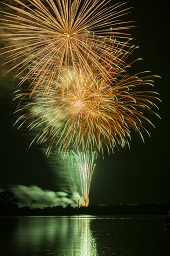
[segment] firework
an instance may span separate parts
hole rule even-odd
[[[1,19],[1,26],[6,32],[1,35],[5,41],[11,42],[10,46],[4,48],[4,52],[9,54],[9,60],[5,63],[16,62],[10,70],[16,69],[16,74],[21,77],[21,84],[28,79],[33,81],[32,85],[34,88],[40,85],[46,81],[46,87],[50,85],[53,81],[57,79],[56,74],[60,77],[60,74],[65,67],[78,68],[83,69],[87,76],[93,75],[94,69],[104,79],[112,79],[114,71],[122,69],[123,59],[121,55],[129,51],[121,47],[124,43],[124,38],[130,36],[125,31],[130,27],[129,22],[123,22],[121,19],[127,12],[129,8],[121,9],[124,4],[120,3],[110,6],[110,0],[58,0],[54,2],[53,0],[28,0],[28,5],[18,0],[14,0],[21,7],[5,4],[8,8],[8,12],[2,11],[4,18]]]
[[[85,151],[83,150],[95,151],[100,154],[104,154],[104,147],[111,151],[117,146],[123,147],[128,144],[131,138],[130,134],[132,130],[138,133],[143,140],[142,130],[148,133],[147,124],[153,125],[150,120],[145,116],[149,115],[157,115],[153,109],[156,109],[157,93],[148,90],[148,85],[152,85],[152,81],[153,77],[146,73],[137,74],[132,76],[125,73],[122,77],[117,77],[114,84],[110,85],[97,77],[89,78],[85,76],[82,71],[76,72],[72,70],[68,72],[67,76],[62,77],[63,84],[57,85],[53,84],[48,92],[44,92],[44,88],[38,87],[34,94],[33,98],[18,109],[20,116],[16,121],[21,125],[25,122],[29,121],[28,128],[36,132],[34,140],[39,144],[45,143],[47,148],[47,155],[53,146],[57,148],[60,152],[64,152],[68,150],[76,150]],[[29,92],[26,94],[17,94],[17,97],[26,99]]]
[[[82,199],[77,202],[78,206],[88,206],[89,204],[89,194],[91,181],[95,166],[94,161],[96,158],[96,153],[87,151],[82,152],[78,151],[68,151],[63,154],[58,154],[58,156],[54,155],[54,162],[56,162],[56,157],[58,161],[57,164],[62,180],[66,180],[65,181],[67,185],[67,190],[72,193],[75,192],[79,194],[81,198]]]
[[[11,12],[3,12],[2,27],[6,32],[2,35],[4,40],[11,42],[9,46],[4,47],[4,53],[10,56],[6,63],[16,62],[9,71],[14,70],[21,79],[20,85],[24,85],[16,93],[16,97],[19,101],[17,112],[20,115],[16,121],[19,128],[25,124],[34,134],[33,142],[44,145],[48,156],[54,148],[60,156],[59,162],[63,164],[64,173],[68,173],[72,182],[72,188],[84,198],[85,205],[89,205],[89,197],[90,183],[94,168],[94,160],[99,154],[104,156],[106,151],[113,152],[115,147],[129,145],[131,138],[131,132],[135,131],[144,141],[143,131],[149,135],[148,125],[154,126],[148,118],[148,114],[158,116],[157,111],[158,94],[148,87],[153,85],[153,80],[156,76],[143,72],[131,76],[128,72],[128,68],[132,63],[128,64],[128,58],[135,48],[130,42],[131,38],[125,31],[130,28],[129,22],[124,22],[120,19],[125,15],[129,8],[121,9],[124,4],[109,5],[112,0],[28,0],[30,7],[19,0],[15,0],[21,7],[7,5]],[[29,87],[24,83],[28,79]]]

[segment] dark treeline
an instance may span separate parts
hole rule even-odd
[[[158,204],[148,205],[144,204],[130,205],[125,204],[121,205],[117,204],[118,205],[91,205],[87,207],[74,208],[70,206],[68,206],[64,208],[62,206],[48,207],[42,209],[38,209],[36,208],[32,209],[28,207],[23,208],[19,208],[18,211],[19,215],[28,215],[26,214],[33,215],[77,215],[81,214],[96,215],[149,215],[167,215],[170,209],[170,204]]]
[[[170,210],[170,203],[168,204],[127,204],[105,205],[90,205],[86,207],[75,208],[69,205],[67,207],[57,206],[49,207],[45,207],[42,209],[38,208],[24,207],[19,207],[19,202],[17,198],[10,192],[0,192],[0,215],[2,216],[6,215],[11,216],[11,215],[26,216],[35,216],[40,215],[44,216],[74,215],[84,214],[89,215],[147,215],[145,216],[154,215],[167,215]]]
[[[147,215],[145,216],[154,215],[167,215],[170,209],[170,204],[156,204],[150,205],[146,204],[130,205],[123,204],[125,205],[91,205],[87,207],[74,208],[70,206],[65,207],[59,206],[49,207],[45,207],[42,209],[38,208],[22,207],[4,207],[0,206],[0,214],[1,216],[8,215],[29,216],[46,216],[73,215],[77,215],[81,214],[90,215]]]

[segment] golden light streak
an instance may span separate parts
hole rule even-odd
[[[94,169],[93,160],[99,154],[104,155],[107,149],[109,154],[117,147],[129,146],[132,131],[136,132],[144,142],[143,131],[149,135],[148,125],[154,126],[147,115],[157,115],[157,104],[159,100],[158,94],[149,88],[153,85],[153,80],[156,76],[143,72],[132,75],[128,74],[128,69],[135,61],[129,63],[128,58],[136,47],[131,44],[131,36],[126,32],[130,27],[131,22],[122,21],[122,17],[128,12],[130,8],[124,8],[124,3],[119,3],[111,6],[111,0],[28,0],[26,4],[19,0],[14,0],[20,7],[6,4],[8,11],[2,11],[1,26],[5,32],[1,35],[4,41],[8,43],[1,54],[7,56],[6,63],[12,65],[7,72],[14,71],[21,80],[18,86],[23,85],[16,93],[16,97],[19,101],[17,112],[20,115],[16,121],[18,128],[24,125],[33,132],[34,136],[32,142],[45,145],[47,156],[54,147],[58,154],[63,155],[63,166],[71,163],[72,174],[79,173],[78,184],[77,179],[73,174],[75,191],[79,191],[87,207],[89,203],[89,194],[91,177]],[[29,86],[24,82],[28,80]]]
[[[15,70],[18,77],[22,75],[21,85],[26,80],[33,80],[32,86],[33,90],[43,82],[46,81],[46,87],[51,85],[54,79],[58,78],[63,67],[70,67],[75,69],[79,68],[84,70],[88,76],[93,76],[94,68],[102,79],[112,80],[112,73],[122,70],[123,61],[122,54],[128,53],[128,49],[124,48],[124,38],[130,37],[125,31],[130,28],[130,22],[122,22],[122,17],[128,12],[129,8],[121,8],[125,6],[122,2],[110,7],[110,0],[75,0],[71,1],[67,0],[58,0],[54,2],[53,0],[28,0],[29,5],[25,4],[21,1],[15,0],[15,2],[21,6],[19,7],[3,3],[8,7],[8,12],[2,11],[3,15],[1,19],[1,26],[6,32],[1,35],[4,40],[11,42],[10,46],[4,48],[4,53],[8,53],[9,59],[6,64],[15,61],[14,66],[8,71]]]
[[[152,84],[153,77],[146,73],[140,73],[132,76],[121,73],[121,77],[116,77],[114,84],[110,85],[104,80],[93,77],[93,79],[86,76],[82,71],[68,70],[68,75],[63,76],[60,80],[60,86],[53,83],[48,93],[44,91],[44,87],[38,87],[33,96],[31,101],[27,103],[18,109],[21,114],[17,121],[21,125],[25,122],[29,121],[28,127],[36,133],[34,140],[39,144],[46,143],[48,154],[54,145],[59,151],[76,150],[84,150],[95,151],[104,155],[104,148],[107,148],[109,152],[114,150],[117,145],[123,147],[131,141],[131,131],[134,130],[143,139],[142,131],[149,133],[147,129],[148,124],[152,125],[150,120],[145,116],[152,115],[157,115],[154,110],[156,107],[156,103],[159,99],[156,93],[145,88]],[[25,99],[29,97],[29,94],[20,94],[16,97]]]

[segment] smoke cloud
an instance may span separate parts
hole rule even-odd
[[[18,186],[13,186],[12,185],[11,190],[14,194],[19,200],[20,204],[20,206],[30,206],[33,208],[53,207],[54,206],[61,206],[65,207],[69,205],[76,207],[81,200],[82,202],[82,200],[79,194],[75,192],[71,195],[65,192],[59,191],[61,192],[56,192],[48,190],[44,190],[37,186],[32,186],[16,185]]]

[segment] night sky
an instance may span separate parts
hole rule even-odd
[[[131,30],[132,35],[136,39],[135,44],[141,47],[133,54],[144,59],[135,66],[134,74],[137,71],[150,70],[155,74],[161,76],[161,79],[155,79],[155,90],[160,93],[162,102],[159,106],[159,113],[161,120],[155,117],[151,118],[156,127],[154,130],[151,126],[149,130],[151,135],[150,139],[145,133],[145,144],[137,135],[132,133],[132,140],[130,150],[127,148],[116,150],[114,154],[105,157],[105,160],[99,159],[97,160],[94,174],[92,180],[90,194],[90,203],[170,203],[170,166],[169,162],[170,152],[169,148],[170,140],[170,113],[169,115],[170,105],[169,97],[170,89],[170,81],[169,77],[170,69],[170,52],[169,48],[170,42],[170,32],[169,28],[170,20],[168,10],[169,10],[167,1],[151,0],[134,1],[130,0],[128,5],[133,7],[127,18],[136,21],[136,27]],[[15,106],[12,102],[12,89],[16,85],[16,81],[11,81],[10,75],[2,76],[4,68],[1,64],[1,69],[0,73],[1,77],[0,86],[0,117],[1,121],[0,130],[0,189],[9,189],[13,185],[35,185],[41,188],[56,191],[60,189],[60,180],[56,178],[41,150],[35,145],[29,148],[30,139],[28,130],[27,134],[17,130],[13,125],[16,117],[12,114],[15,110]]]

